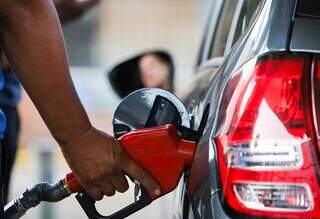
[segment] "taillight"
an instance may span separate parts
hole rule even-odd
[[[319,182],[317,177],[318,163],[315,147],[312,143],[313,134],[305,114],[311,112],[310,102],[306,101],[310,87],[311,57],[306,55],[298,55],[278,54],[276,55],[268,55],[246,63],[229,81],[225,89],[222,100],[223,106],[220,111],[219,134],[215,139],[219,156],[218,159],[224,200],[226,204],[237,212],[250,215],[272,217],[297,217],[320,218],[320,196]]]

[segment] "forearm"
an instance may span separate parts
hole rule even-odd
[[[6,6],[5,17],[2,21],[1,43],[9,60],[25,89],[36,106],[46,124],[57,141],[62,145],[76,137],[79,133],[84,132],[91,127],[91,125],[75,91],[73,83],[70,76],[69,71],[63,37],[62,36],[59,22],[51,0],[36,0],[16,1],[8,0],[8,2],[21,2],[19,3],[8,3]]]
[[[160,188],[150,175],[129,158],[117,141],[108,135],[92,128],[90,123],[75,91],[69,72],[65,49],[58,19],[51,0],[0,0],[0,41],[13,68],[44,120],[53,135],[62,147],[62,151],[69,165],[78,178],[84,189],[94,198],[98,200],[102,199],[104,195],[114,195],[116,190],[123,193],[128,187],[125,174],[137,180],[154,196],[160,196]]]

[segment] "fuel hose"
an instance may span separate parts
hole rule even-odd
[[[81,188],[79,182],[78,184],[74,174],[68,174],[67,177],[54,184],[44,183],[40,183],[35,185],[28,189],[18,198],[12,201],[6,205],[4,210],[5,214],[5,219],[17,219],[22,217],[28,210],[37,206],[43,201],[48,202],[58,202],[68,197],[73,193],[78,192]]]

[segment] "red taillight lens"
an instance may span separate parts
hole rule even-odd
[[[309,56],[299,55],[270,55],[247,63],[232,77],[227,85],[223,96],[222,103],[227,103],[220,112],[220,134],[215,139],[217,146],[221,179],[225,201],[230,207],[239,212],[251,215],[274,217],[310,217],[315,218],[320,217],[320,193],[316,170],[318,165],[311,139],[313,135],[307,127],[305,116],[306,108],[310,107],[304,100],[304,93],[307,88],[309,81],[306,75],[310,74],[311,62]]]

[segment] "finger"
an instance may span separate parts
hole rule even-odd
[[[103,193],[104,195],[109,196],[113,196],[115,193],[115,189],[111,182],[107,179],[106,179],[99,181],[98,185],[97,185]]]
[[[128,161],[128,164],[126,165],[124,170],[127,174],[135,179],[141,183],[143,187],[147,190],[149,194],[156,197],[161,195],[161,191],[160,187],[156,181],[151,177],[149,173],[148,173],[134,162],[132,161]]]
[[[124,175],[120,175],[120,174],[115,176],[110,180],[113,185],[118,192],[123,193],[127,191],[129,187],[127,180]]]
[[[103,199],[103,195],[104,195],[102,191],[96,186],[91,186],[93,185],[85,186],[84,184],[83,188],[84,186],[84,189],[89,196],[93,199],[99,201]]]

